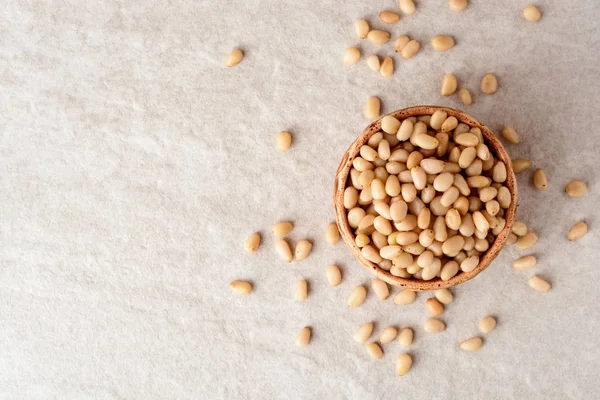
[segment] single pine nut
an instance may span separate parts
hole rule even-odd
[[[527,270],[532,268],[536,265],[537,261],[536,257],[531,255],[530,256],[526,256],[518,259],[514,261],[512,265],[514,269],[519,270]]]
[[[492,175],[494,182],[502,183],[506,181],[507,177],[507,173],[506,166],[503,161],[498,161],[495,166],[494,166],[492,171]]]
[[[260,246],[261,238],[260,234],[257,232],[251,235],[244,243],[243,247],[246,252],[251,253],[251,254],[256,252]]]
[[[506,209],[509,207],[512,201],[511,195],[509,189],[504,186],[503,186],[498,189],[497,199],[499,203],[501,208]]]
[[[402,232],[406,232],[411,231],[415,229],[417,225],[417,218],[413,215],[408,215],[400,222],[395,222],[394,225],[398,230]]]
[[[378,279],[374,279],[372,283],[372,288],[377,297],[381,300],[384,300],[388,298],[390,293],[387,284],[383,281]],[[396,247],[400,248],[399,246]]]
[[[409,59],[415,56],[418,52],[420,48],[420,43],[415,40],[411,40],[402,48],[401,52],[401,56],[405,59]]]
[[[514,233],[510,233],[508,236],[506,243],[509,245],[515,244],[517,242],[518,238]]]
[[[366,35],[368,34],[370,29],[369,25],[367,21],[363,19],[360,19],[355,21],[355,31],[358,37],[362,39],[363,39],[368,36]]]
[[[301,261],[308,257],[310,253],[312,248],[312,244],[310,241],[306,240],[301,240],[296,244],[295,253],[295,257],[297,261]]]
[[[512,161],[512,166],[515,173],[519,173],[524,171],[531,167],[532,164],[530,160],[526,159],[518,159]]]
[[[403,328],[398,337],[398,341],[402,347],[407,348],[411,346],[413,341],[414,335],[414,331],[410,328]]]
[[[417,135],[414,139],[415,145],[427,150],[431,150],[436,149],[439,145],[439,141],[434,137],[430,136],[426,134],[420,134],[422,135]]]
[[[379,58],[376,54],[373,54],[366,58],[367,65],[372,71],[377,72],[380,70],[381,66]]]
[[[408,354],[404,353],[399,355],[396,360],[396,374],[399,376],[403,376],[407,374],[410,369],[412,365],[412,357]]]
[[[416,298],[416,292],[406,289],[404,289],[394,296],[393,300],[394,304],[399,305],[406,305],[410,304],[414,302]]]
[[[517,243],[517,247],[520,249],[528,249],[534,246],[538,239],[537,235],[533,232],[529,232],[522,237],[518,239]]]
[[[523,11],[523,15],[525,19],[531,22],[536,22],[540,20],[541,18],[541,14],[538,8],[532,5],[529,5],[525,7]]]
[[[430,318],[425,321],[424,326],[424,330],[428,333],[439,333],[445,330],[446,328],[445,323],[442,321],[438,319],[434,318]]]
[[[232,67],[238,64],[243,58],[243,52],[239,49],[235,49],[230,52],[226,58],[225,63],[226,67]]]
[[[383,261],[383,259],[379,254],[378,250],[376,250],[373,246],[369,245],[366,245],[362,248],[361,252],[362,256],[366,258],[368,260],[374,263],[379,263]]]
[[[456,77],[452,74],[446,74],[444,77],[442,85],[441,94],[444,96],[449,96],[455,93],[455,92],[457,88],[457,82]]]
[[[551,284],[545,280],[536,275],[533,275],[528,281],[528,285],[533,289],[536,291],[541,292],[548,292],[551,288]]]
[[[379,117],[380,113],[380,102],[379,98],[375,97],[370,97],[365,105],[364,112],[364,116],[368,119],[372,120],[376,120]]]
[[[357,228],[359,225],[360,221],[364,218],[366,214],[364,210],[362,208],[358,207],[354,207],[348,211],[348,219],[349,225],[353,228]]]
[[[372,342],[373,343],[369,343],[366,347],[368,353],[372,358],[377,359],[381,359],[383,356],[383,352],[380,346],[376,343]]]
[[[426,306],[428,310],[432,315],[437,316],[441,315],[444,311],[444,307],[443,305],[438,299],[434,298],[429,298],[426,302]]]
[[[496,326],[496,320],[494,317],[488,316],[479,321],[479,329],[482,333],[486,334],[492,331]]]
[[[464,341],[459,344],[459,348],[462,350],[472,352],[479,350],[482,345],[483,341],[480,337],[474,337]]]
[[[509,126],[505,126],[502,131],[502,134],[504,138],[508,141],[513,144],[517,144],[520,143],[520,138],[518,134],[513,128]]]
[[[391,57],[386,57],[381,64],[380,71],[381,75],[384,77],[391,77],[393,73],[394,69],[394,65],[393,60]]]
[[[464,272],[470,272],[472,271],[478,266],[479,262],[479,257],[477,256],[470,256],[463,260],[460,265],[460,269]]]
[[[340,284],[342,279],[341,272],[339,268],[335,265],[329,265],[326,270],[326,277],[330,285],[334,287]]]
[[[481,90],[486,94],[492,94],[496,92],[497,90],[498,85],[496,76],[492,73],[487,73],[489,74],[484,75],[482,79],[481,78],[480,86]]]
[[[572,181],[566,186],[565,191],[568,196],[574,198],[580,197],[586,194],[587,192],[587,186],[585,182],[579,180],[576,180]]]
[[[445,219],[447,227],[454,230],[458,230],[460,228],[461,224],[461,218],[460,214],[457,209],[451,208],[446,215]]]
[[[308,345],[310,341],[311,335],[311,328],[309,327],[304,327],[298,334],[295,342],[296,346],[300,347],[304,347]]]
[[[442,244],[442,250],[445,255],[452,257],[456,256],[462,249],[464,245],[464,239],[461,235],[457,235],[449,238]]]
[[[584,221],[580,221],[575,224],[569,231],[567,236],[569,241],[574,241],[579,239],[586,235],[588,231],[588,226]]]
[[[396,134],[401,125],[400,121],[394,117],[389,115],[387,115],[382,118],[381,123],[381,129],[385,132],[391,134]]]
[[[361,344],[363,344],[367,342],[372,333],[374,328],[374,324],[372,323],[365,323],[357,330],[353,337],[355,341]]]
[[[541,169],[537,169],[534,173],[533,178],[533,182],[535,187],[539,190],[546,190],[548,185],[547,178],[544,171]]]
[[[450,36],[440,35],[442,36],[437,36],[433,37],[431,42],[434,49],[434,50],[439,51],[444,51],[454,47],[455,43],[454,39]]]
[[[490,159],[491,158],[491,154],[487,145],[483,144],[484,143],[479,143],[476,148],[477,155],[481,160],[486,161]],[[481,142],[481,137],[480,140]]]
[[[280,222],[275,224],[274,224],[272,228],[272,231],[275,236],[280,237],[285,235],[290,232],[293,228],[293,224],[290,222]]]
[[[291,249],[288,243],[285,239],[278,239],[275,244],[276,250],[280,257],[286,261],[290,263],[293,259],[293,257]]]
[[[283,132],[278,133],[276,137],[275,144],[276,151],[280,152],[284,152],[288,150],[291,144],[292,139],[290,133],[286,131],[281,131]]]
[[[460,145],[469,147],[470,146],[474,147],[478,145],[479,144],[479,140],[478,136],[472,133],[462,133],[458,135],[455,135],[454,140],[454,142]]]
[[[294,300],[298,301],[302,301],[306,300],[308,293],[308,285],[306,280],[301,280],[297,282],[296,289],[294,295]]]
[[[399,7],[402,12],[410,15],[414,13],[416,8],[414,3],[413,0],[399,0]]]
[[[472,98],[471,94],[468,89],[464,88],[460,88],[458,94],[459,98],[464,105],[471,105],[472,103]]]
[[[386,328],[381,332],[379,340],[381,344],[386,344],[392,342],[396,337],[398,333],[398,330],[394,327],[390,327],[392,326]]]
[[[447,116],[447,115],[446,111],[442,110],[437,110],[431,115],[430,124],[431,128],[435,129],[436,130],[440,130],[444,121],[446,120]]]
[[[381,21],[387,24],[394,24],[398,22],[401,16],[394,12],[390,11],[384,11],[379,14]]]
[[[395,51],[397,52],[401,52],[406,45],[407,44],[410,42],[410,38],[408,36],[404,35],[399,37],[395,40],[394,47]]]
[[[388,42],[390,38],[390,33],[386,31],[380,30],[372,30],[368,32],[367,37],[372,43],[379,44],[384,44]]]
[[[359,60],[361,55],[360,50],[354,47],[345,50],[343,60],[344,64],[348,65],[352,65],[356,64]]]
[[[245,295],[243,296],[250,294],[252,290],[252,286],[251,283],[244,281],[236,280],[229,283],[229,288],[235,293],[239,295]]]
[[[451,131],[457,127],[458,125],[458,121],[456,117],[452,116],[446,119],[443,123],[441,128],[442,132],[447,132]]]
[[[349,307],[354,308],[359,306],[364,302],[366,298],[367,292],[366,288],[363,286],[356,286],[348,299],[347,304]]]
[[[435,291],[435,296],[442,304],[446,305],[450,304],[453,300],[453,296],[451,292],[447,289],[440,289]]]
[[[474,147],[466,147],[460,154],[460,156],[458,160],[458,164],[461,168],[465,169],[469,167],[473,161],[475,161],[477,155],[476,152],[476,148]]]
[[[442,268],[441,270],[440,277],[442,281],[446,281],[450,279],[455,276],[458,272],[459,270],[459,266],[458,262],[451,260],[453,261],[448,261]]]
[[[452,11],[454,11],[458,12],[462,11],[466,8],[468,4],[468,0],[449,0],[449,6]]]
[[[339,240],[340,234],[336,223],[332,222],[333,223],[329,223],[326,229],[325,236],[325,241],[331,244],[336,244]]]
[[[528,231],[527,227],[523,222],[519,221],[515,221],[512,227],[512,231],[515,235],[520,236],[524,236],[526,235]]]

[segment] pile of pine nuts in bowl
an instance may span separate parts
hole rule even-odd
[[[334,203],[337,223],[344,241],[363,266],[388,283],[412,290],[433,290],[454,286],[472,278],[486,268],[504,246],[515,219],[517,202],[517,185],[509,156],[500,142],[488,128],[466,113],[452,108],[431,106],[418,106],[396,111],[381,118],[369,125],[346,152],[338,168],[334,190]]]

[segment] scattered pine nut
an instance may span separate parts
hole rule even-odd
[[[450,304],[453,300],[453,296],[451,292],[447,289],[440,289],[435,291],[435,296],[442,304],[446,305]]]
[[[513,144],[517,144],[520,143],[520,138],[518,134],[513,128],[509,126],[505,126],[502,131],[502,134],[504,138],[508,141]]]
[[[415,40],[411,40],[402,48],[401,52],[401,56],[405,59],[409,59],[415,56],[418,52],[420,48],[420,43]]]
[[[523,13],[524,18],[528,21],[532,22],[536,22],[540,20],[541,18],[541,14],[538,8],[532,5],[529,5],[524,8]]]
[[[276,137],[275,144],[276,151],[280,152],[284,152],[288,150],[291,144],[292,138],[290,133],[286,131],[281,131],[283,132],[278,133]]]
[[[353,337],[355,341],[361,344],[363,344],[367,342],[372,333],[374,328],[374,324],[372,323],[365,323],[357,330]]]
[[[517,242],[518,238],[514,233],[510,233],[508,236],[506,244],[507,243],[509,245],[515,244]]]
[[[514,269],[519,270],[527,270],[532,268],[537,264],[537,260],[535,256],[530,255],[528,256],[522,257],[514,261],[512,265]]]
[[[437,316],[441,315],[444,311],[444,307],[443,305],[438,299],[434,298],[430,298],[426,301],[426,305],[428,310],[432,315]]]
[[[482,339],[479,337],[474,337],[464,341],[459,344],[459,348],[462,350],[472,352],[479,350],[483,343]]]
[[[518,159],[512,161],[512,166],[515,173],[519,173],[524,171],[531,167],[532,164],[530,160],[526,159]]]
[[[497,323],[495,318],[491,316],[488,316],[479,321],[479,328],[480,332],[486,334],[490,332],[496,327],[496,323]]]
[[[587,193],[588,188],[586,183],[580,180],[573,180],[565,187],[565,191],[568,196],[572,198],[575,198],[583,196]]]
[[[401,16],[394,12],[390,11],[384,11],[379,14],[381,21],[387,24],[394,24],[398,22]]]
[[[298,334],[295,342],[296,346],[300,347],[304,347],[308,345],[310,341],[311,335],[311,328],[309,327],[304,327]]]
[[[373,343],[369,343],[366,347],[368,353],[372,358],[377,359],[381,359],[383,356],[383,352],[380,346],[376,343],[372,342]]]
[[[297,282],[296,289],[294,295],[294,300],[298,301],[302,301],[306,300],[308,293],[308,284],[306,280],[301,280]]]
[[[522,222],[520,221],[514,221],[512,228],[512,232],[516,235],[520,237],[524,236],[527,234],[528,230],[527,226]]]
[[[569,231],[567,236],[569,241],[575,241],[581,238],[587,234],[588,230],[588,226],[584,221],[580,221],[573,225],[573,226]]]
[[[376,54],[372,54],[366,59],[367,65],[372,71],[377,72],[380,70],[381,66],[379,58]]]
[[[529,232],[522,237],[518,239],[517,243],[517,247],[520,249],[528,249],[534,246],[538,239],[537,235],[533,232]]]
[[[383,44],[387,43],[390,39],[390,33],[386,31],[380,30],[372,30],[368,32],[367,37],[372,43],[377,44]]]
[[[442,85],[441,94],[444,96],[449,96],[455,93],[455,92],[457,88],[457,82],[456,77],[452,74],[446,74],[444,77]]]
[[[284,260],[290,263],[293,259],[293,257],[291,249],[288,243],[285,239],[278,239],[275,244],[276,250],[280,257]]]
[[[416,8],[413,0],[399,0],[399,7],[401,11],[405,14],[413,15],[416,9]]]
[[[536,275],[533,275],[528,281],[528,283],[529,287],[530,287],[536,291],[541,292],[548,292],[551,288],[551,284],[545,280]]]
[[[428,333],[439,333],[445,330],[446,326],[444,322],[438,319],[434,318],[430,318],[425,321],[424,326],[424,330]]]
[[[379,340],[381,344],[387,344],[393,341],[396,337],[398,333],[398,330],[394,327],[391,326],[386,328],[381,332]]]
[[[325,232],[325,239],[327,243],[331,244],[335,244],[339,241],[340,235],[337,225],[334,221],[328,224],[328,225]]]
[[[243,247],[246,252],[251,253],[255,253],[258,249],[260,245],[261,239],[260,233],[256,232],[251,235],[244,243]]]
[[[462,11],[466,8],[468,4],[468,0],[449,0],[449,8],[453,11],[459,12]]]
[[[493,94],[497,91],[498,85],[496,76],[492,73],[487,74],[482,77],[480,84],[481,91],[485,93],[486,94]]]
[[[404,289],[394,296],[393,300],[394,304],[399,305],[406,305],[410,304],[414,302],[416,298],[416,292],[406,289]]]
[[[364,110],[364,115],[367,119],[371,120],[375,120],[379,117],[380,113],[380,106],[381,106],[379,98],[375,97],[370,97],[365,105]]]
[[[306,240],[301,240],[296,244],[295,253],[295,257],[297,261],[301,261],[308,257],[310,253],[312,248],[312,244],[310,241]]]
[[[533,181],[534,185],[538,190],[542,190],[542,191],[547,189],[548,183],[547,178],[544,171],[541,169],[537,169],[534,173],[533,177]]]
[[[396,374],[399,376],[403,376],[407,374],[410,369],[412,365],[412,357],[408,354],[404,353],[399,355],[396,360]]]
[[[413,341],[414,335],[414,331],[410,328],[403,328],[398,337],[398,341],[402,347],[407,348],[411,346]]]
[[[240,63],[243,58],[243,52],[239,49],[235,49],[230,52],[226,58],[225,63],[226,67],[232,67]]]
[[[245,295],[243,296],[250,294],[252,290],[252,286],[251,283],[244,281],[236,280],[229,283],[229,288],[235,293],[239,295]]]
[[[472,99],[471,94],[469,90],[465,88],[460,88],[458,94],[459,98],[464,105],[471,105],[472,103]]]
[[[383,61],[380,68],[380,72],[382,76],[387,77],[391,77],[393,73],[394,69],[394,65],[393,60],[391,57],[386,57]]]
[[[379,279],[375,279],[372,283],[372,288],[377,297],[381,300],[384,300],[388,298],[390,293],[388,288],[387,283]]]
[[[438,36],[433,37],[431,43],[433,48],[437,51],[445,51],[453,47],[454,47],[455,43],[454,39],[450,36],[442,35]]]
[[[367,21],[363,19],[360,19],[355,21],[355,31],[357,35],[360,39],[362,39],[366,38],[368,33],[369,33],[370,29],[369,25]]]
[[[410,42],[410,38],[406,35],[404,35],[397,38],[394,43],[394,50],[397,52],[401,52],[406,45]]]
[[[366,298],[367,292],[366,288],[363,286],[357,286],[352,292],[349,298],[348,297],[347,305],[352,308],[358,307],[359,306],[364,302]]]
[[[330,285],[334,287],[339,285],[341,283],[342,277],[340,269],[335,265],[329,265],[327,268],[326,273],[326,277]]]
[[[354,47],[352,47],[345,50],[343,60],[344,64],[348,65],[352,65],[356,64],[359,60],[361,55],[360,50]]]
[[[280,237],[285,235],[290,232],[293,228],[293,223],[289,222],[279,222],[275,224],[274,224],[272,228],[272,231],[275,236]]]

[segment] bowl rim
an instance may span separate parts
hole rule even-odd
[[[409,107],[391,112],[370,123],[350,146],[344,154],[338,168],[334,184],[334,205],[336,221],[340,233],[346,244],[362,266],[373,273],[380,279],[392,285],[416,291],[434,290],[452,287],[470,280],[486,269],[503,248],[511,231],[513,223],[515,219],[518,199],[518,191],[516,179],[510,157],[501,142],[489,128],[467,113],[461,110],[442,106],[421,105]],[[505,163],[507,172],[507,177],[505,184],[509,190],[511,197],[511,203],[504,216],[505,226],[485,253],[476,268],[469,272],[460,272],[447,281],[443,281],[438,277],[428,281],[397,277],[365,258],[354,241],[354,235],[347,219],[347,213],[343,203],[344,192],[354,158],[359,155],[360,147],[365,144],[372,135],[381,130],[381,120],[384,116],[389,115],[401,120],[414,116],[430,115],[439,110],[446,111],[448,116],[455,116],[458,121],[480,129],[486,143],[495,157]]]

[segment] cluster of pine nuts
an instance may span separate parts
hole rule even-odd
[[[356,244],[361,250],[362,256],[397,277],[431,280],[437,277],[446,282],[461,271],[470,272],[478,266],[481,254],[485,253],[505,226],[504,213],[511,203],[511,195],[505,184],[507,177],[506,165],[495,157],[485,143],[480,129],[460,122],[443,110],[437,110],[434,114],[407,118],[401,121],[390,115],[382,117],[380,131],[372,135],[360,149],[360,155],[355,157],[344,194],[344,202],[349,226],[354,230]]]

